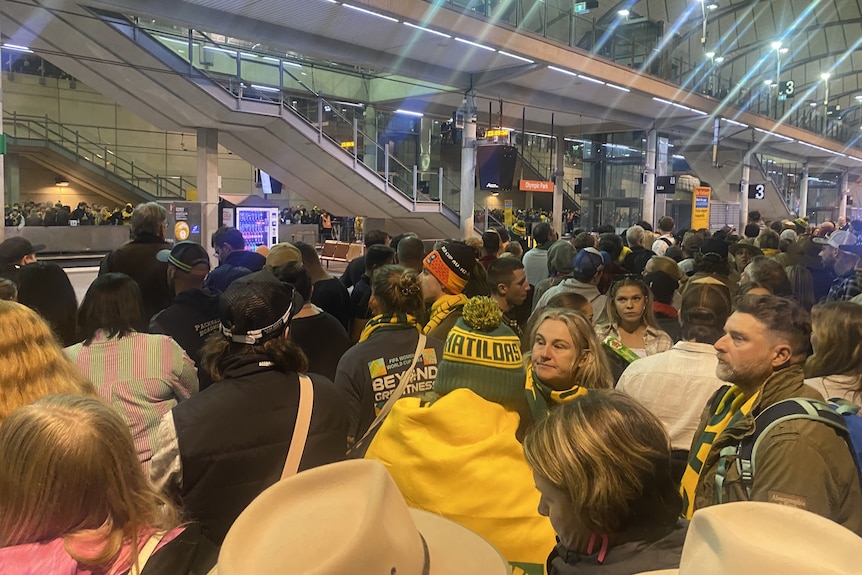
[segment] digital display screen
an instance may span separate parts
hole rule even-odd
[[[262,170],[259,170],[261,187],[263,192],[265,195],[272,194],[280,194],[283,186],[281,182],[277,180],[267,173]]]

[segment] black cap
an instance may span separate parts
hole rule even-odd
[[[162,250],[156,253],[156,260],[168,263],[185,272],[191,272],[195,266],[202,264],[206,264],[208,270],[210,266],[210,260],[206,251],[200,244],[190,241],[183,241],[175,244],[171,250]]]
[[[13,236],[0,243],[0,263],[9,264],[17,263],[26,256],[39,252],[45,248],[44,244],[33,245],[28,239],[20,236]]]

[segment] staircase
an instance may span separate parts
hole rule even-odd
[[[173,178],[151,173],[138,167],[134,163],[116,155],[108,146],[86,139],[76,131],[46,117],[23,116],[13,113],[4,115],[3,126],[9,151],[17,153],[50,170],[75,177],[99,194],[123,203],[128,202],[136,203],[168,199],[185,200],[185,188],[192,183],[181,177]]]

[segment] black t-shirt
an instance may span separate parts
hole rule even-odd
[[[347,290],[338,278],[332,278],[318,281],[314,283],[313,290],[311,297],[311,302],[333,316],[340,321],[343,326],[347,329],[350,315],[350,296]]]
[[[289,331],[290,341],[299,346],[307,356],[309,363],[308,372],[322,375],[334,381],[337,366],[342,355],[353,345],[345,329],[337,319],[325,312],[312,316],[295,318],[291,321]]]

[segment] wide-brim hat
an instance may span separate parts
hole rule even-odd
[[[408,508],[403,497],[383,464],[373,460],[349,460],[307,470],[278,482],[263,492],[242,512],[228,532],[220,551],[218,563],[209,575],[281,575],[285,573],[301,573],[305,575],[375,574],[386,575],[501,575],[510,573],[507,562],[492,545],[473,532],[436,514]]]
[[[770,575],[774,574],[787,575],[847,575],[860,573],[859,559],[862,555],[862,538],[839,524],[814,513],[789,506],[762,502],[736,502],[707,507],[695,512],[685,540],[679,569],[643,572],[638,575]]]

